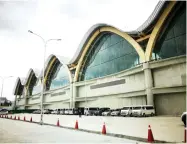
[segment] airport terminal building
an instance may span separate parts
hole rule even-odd
[[[46,60],[44,72],[44,95],[42,100],[41,96],[42,71],[31,68],[25,78],[18,78],[13,92],[15,96],[15,104],[17,109],[39,109],[41,101],[43,102],[44,109],[49,109],[83,107],[100,107],[121,108],[125,106],[146,105],[155,105],[156,115],[179,115],[186,110],[186,1],[159,1],[159,2],[150,16],[141,26],[134,31],[125,32],[113,26],[106,24],[96,24],[90,28],[83,38],[73,58],[68,60],[61,56],[51,55]]]

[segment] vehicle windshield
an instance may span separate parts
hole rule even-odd
[[[146,109],[149,110],[154,109],[153,106],[146,106]]]
[[[89,110],[98,110],[98,108],[89,108]]]
[[[141,109],[141,107],[135,107],[132,109],[137,110]]]
[[[9,110],[3,109],[0,110],[2,112],[8,111]]]
[[[121,110],[128,110],[129,108],[130,107],[125,107]]]

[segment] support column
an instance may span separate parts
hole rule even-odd
[[[72,107],[75,108],[75,102],[76,104],[75,99],[77,95],[77,86],[76,88],[75,84],[74,82],[72,87],[73,89],[72,103]]]
[[[145,84],[147,99],[147,105],[154,105],[154,100],[152,91],[153,85],[153,79],[151,70],[149,66],[149,62],[145,63],[143,63],[143,67],[145,80]]]
[[[27,101],[27,88],[25,87],[23,91],[24,91],[24,95],[23,95],[25,99],[25,104],[24,109],[26,109]]]
[[[70,83],[70,108],[74,108],[73,105],[73,83]]]
[[[13,109],[14,111],[16,108],[17,95],[15,95],[15,99]]]

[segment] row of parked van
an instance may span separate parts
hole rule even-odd
[[[71,115],[84,115],[88,116],[92,115],[99,116],[151,116],[155,115],[155,110],[153,106],[151,105],[143,105],[139,106],[128,106],[118,109],[111,109],[107,107],[100,108],[98,107],[92,107],[86,108],[80,107],[78,108],[66,109],[46,110],[43,111],[44,114],[54,114]],[[32,113],[41,113],[41,111],[39,110],[35,111]]]
[[[155,111],[154,107],[150,105],[144,105],[146,106],[141,105],[143,106],[128,106],[118,109],[102,108],[98,110],[98,108],[96,111],[96,108],[86,108],[84,112],[84,115],[94,115],[111,116],[153,116],[155,115]]]

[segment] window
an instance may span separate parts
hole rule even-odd
[[[133,46],[126,41],[126,40],[119,36],[115,34],[111,33],[105,33],[98,36],[98,37],[91,45],[83,61],[85,61],[85,65],[82,66],[80,71],[79,78],[80,82],[82,80],[94,79],[93,78],[101,77],[119,72],[135,66],[135,65],[139,64],[139,57]]]
[[[154,109],[153,106],[146,106],[147,111],[148,110],[150,110]]]
[[[98,110],[98,108],[89,108],[89,110]]]
[[[35,84],[33,88],[32,95],[33,95],[37,94],[41,92],[41,80],[37,79]]]
[[[181,55],[186,55],[186,8],[184,4],[175,14],[174,17],[170,20],[167,21],[169,22],[165,24],[165,31],[162,31],[164,32],[160,34],[160,37],[157,42],[153,51],[152,58],[153,59],[164,59]]]
[[[122,108],[122,110],[128,110],[129,108],[130,107],[126,107]]]
[[[50,73],[48,77],[48,79],[46,85],[46,90],[51,90],[59,88],[65,86],[69,84],[69,76],[67,71],[65,67],[58,61],[57,61],[52,68]]]
[[[132,109],[136,110],[140,110],[142,108],[140,107],[135,107]]]

